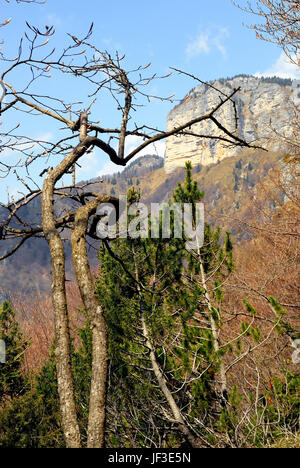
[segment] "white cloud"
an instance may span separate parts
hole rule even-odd
[[[37,149],[37,152],[41,152],[41,146],[36,141],[45,142],[51,142],[53,138],[53,134],[50,132],[46,133],[38,134],[34,137],[32,141],[21,140],[16,144],[12,145],[12,149],[8,146],[1,151],[1,158],[14,157],[14,156],[19,160],[22,155],[22,151],[33,152]],[[25,157],[21,158],[25,160]]]
[[[227,28],[221,28],[218,33],[213,39],[213,43],[215,46],[223,56],[225,59],[227,56],[227,50],[224,44],[225,40],[230,36],[229,32]]]
[[[115,50],[120,52],[121,49],[123,49],[123,46],[121,42],[116,42],[110,37],[106,37],[108,38],[103,38],[102,41],[106,48],[110,49],[111,50]]]
[[[109,162],[105,163],[101,170],[97,171],[97,176],[101,176],[113,174],[118,172],[122,172],[123,168],[124,169],[122,166],[118,166],[112,162],[111,161],[107,161]]]
[[[52,14],[48,14],[46,17],[48,25],[51,26],[58,26],[62,24],[62,20],[57,14],[53,13]]]
[[[6,148],[1,150],[1,157],[2,159],[10,157],[15,154],[14,153],[13,150],[9,148]]]
[[[136,157],[152,154],[150,155],[155,154],[159,156],[164,157],[165,149],[165,141],[163,140],[159,140],[158,142],[150,144],[138,153]],[[125,155],[127,155],[141,144],[142,144],[144,140],[140,137],[132,135],[126,137],[125,144]]]
[[[52,141],[54,136],[53,133],[49,132],[44,132],[46,133],[38,134],[34,139],[38,141],[50,142]]]
[[[20,186],[16,186],[9,190],[9,194],[8,198],[12,201],[15,200],[19,200],[17,199],[21,198],[24,193],[24,187]]]
[[[263,72],[259,72],[255,73],[255,76],[259,77],[263,76],[268,77],[273,76],[277,76],[283,78],[300,79],[300,68],[296,65],[291,62],[286,55],[282,52],[280,56],[274,64]]]
[[[95,150],[91,151],[93,152],[87,153],[78,161],[79,166],[77,166],[77,173],[80,177],[84,177],[87,174],[91,173],[96,170],[99,164]]]
[[[199,34],[196,39],[191,42],[190,42],[186,48],[186,55],[188,59],[194,58],[194,57],[204,53],[208,54],[210,52],[209,39],[209,35],[207,34]]]
[[[200,33],[196,38],[191,40],[187,46],[185,51],[187,59],[189,60],[204,53],[205,54],[209,54],[213,49],[217,49],[221,53],[224,58],[227,56],[227,50],[225,46],[225,41],[229,36],[229,32],[227,28],[218,28],[215,33],[209,30],[204,33]]]

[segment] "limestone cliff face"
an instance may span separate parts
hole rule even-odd
[[[238,115],[238,128],[239,136],[248,142],[252,142],[276,151],[282,149],[274,137],[274,130],[289,135],[291,131],[291,122],[294,110],[294,103],[299,104],[300,86],[300,80],[283,80],[276,78],[264,79],[245,76],[238,76],[231,79],[214,81],[213,85],[228,95],[236,88],[240,86],[241,90],[234,98]],[[165,168],[166,172],[170,173],[178,167],[182,167],[187,160],[191,160],[193,165],[208,165],[228,157],[235,156],[243,150],[238,147],[229,146],[217,140],[185,135],[167,139],[166,145]],[[182,102],[169,113],[167,119],[167,131],[198,116],[205,114],[219,102],[219,94],[209,87],[202,85],[195,88],[184,98]],[[234,133],[235,127],[234,110],[232,104],[226,103],[216,114],[217,119]],[[224,136],[220,130],[210,121],[193,125],[192,130],[195,134]]]

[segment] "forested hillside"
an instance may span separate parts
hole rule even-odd
[[[108,397],[107,446],[112,447],[152,446],[179,447],[186,439],[192,447],[230,447],[297,446],[299,400],[297,394],[299,380],[292,359],[291,343],[298,337],[295,310],[298,300],[297,267],[297,227],[294,216],[299,216],[291,190],[289,200],[282,201],[279,182],[274,171],[272,180],[259,186],[270,195],[275,206],[263,207],[267,219],[253,217],[251,233],[248,225],[247,231],[251,240],[233,245],[230,233],[206,224],[204,249],[186,252],[180,240],[124,240],[113,243],[111,247],[103,245],[98,252],[99,265],[95,277],[95,285],[99,300],[104,307],[110,340],[109,354],[110,374]],[[21,380],[16,382],[16,369],[8,367],[2,384],[2,391],[12,402],[0,414],[1,446],[32,447],[64,446],[60,425],[57,390],[54,376],[55,354],[47,352],[54,332],[50,311],[52,302],[41,298],[37,303],[26,304],[16,301],[15,307],[20,307],[21,328],[26,335],[20,335],[10,304],[5,301],[1,310],[2,336],[10,337],[12,349],[9,358],[13,364],[15,354],[24,349],[26,354],[16,363]],[[77,403],[83,410],[88,404],[87,380],[91,364],[91,333],[90,322],[79,309],[81,304],[75,285],[69,285],[72,325],[75,347],[72,355]],[[184,183],[174,191],[173,200],[202,199],[203,193],[199,191],[188,166]],[[131,187],[128,197],[131,201],[140,195]],[[32,382],[32,375],[24,376],[24,365],[27,372],[33,368],[37,373]],[[80,425],[85,426],[85,410],[80,413]],[[257,204],[253,212],[261,209],[257,183]],[[288,224],[292,238],[287,241],[285,229]]]
[[[245,152],[240,155],[206,167],[198,166],[193,169],[194,176],[200,187],[205,193],[204,199],[206,216],[214,226],[220,225],[220,218],[225,229],[230,230],[237,241],[250,236],[249,230],[244,232],[243,225],[233,218],[245,219],[249,206],[249,193],[255,193],[255,186],[264,180],[271,168],[280,165],[281,153],[261,152]],[[167,175],[162,164],[163,160],[157,157],[150,156],[140,158],[132,163],[122,172],[87,181],[80,182],[80,184],[89,182],[88,189],[101,193],[107,193],[116,197],[120,194],[126,194],[129,188],[133,186],[141,191],[141,200],[149,206],[154,203],[171,201],[172,194],[178,182],[182,182],[184,178],[184,169],[178,169],[175,173]],[[34,295],[39,292],[46,292],[50,290],[50,281],[49,272],[50,258],[46,242],[42,239],[29,240],[15,255],[4,260],[0,266],[1,291],[4,298],[15,287],[22,293]],[[25,220],[33,220],[36,224],[41,224],[41,215],[40,198],[36,198],[32,203],[20,211]],[[71,251],[66,241],[67,272],[72,279],[72,270]],[[63,213],[70,202],[63,200],[57,200],[56,205],[57,214]],[[16,242],[0,241],[1,251],[8,250]],[[90,257],[93,267],[97,265],[92,251]],[[4,209],[1,217],[6,218]]]

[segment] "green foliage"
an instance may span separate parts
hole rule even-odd
[[[166,372],[171,368],[174,372],[174,385],[183,370],[177,376],[178,363],[169,355],[165,356],[160,344],[165,344],[173,337],[174,319],[166,312],[170,306],[170,288],[180,275],[181,265],[181,256],[174,255],[176,246],[168,246],[167,241],[142,239],[117,240],[112,247],[113,257],[104,246],[99,250],[100,270],[96,285],[98,295],[105,312],[109,336],[109,352],[111,381],[108,399],[113,408],[117,403],[118,421],[116,421],[116,413],[108,413],[108,428],[118,427],[118,431],[109,429],[109,441],[112,446],[126,446],[132,436],[136,447],[143,447],[143,432],[149,430],[149,421],[155,420],[160,426],[159,416],[150,403],[161,399],[160,391],[153,383],[154,377],[149,360],[149,353],[142,338],[142,318],[146,322],[152,341],[155,345],[157,360],[164,362]],[[185,369],[189,367],[185,350],[180,350],[180,360]],[[131,192],[128,198],[133,199],[135,193]],[[121,267],[121,263],[126,266],[126,271]],[[145,286],[140,290],[139,284]]]
[[[221,281],[215,281],[214,285],[215,287],[214,292],[214,296],[217,302],[217,303],[221,303],[223,300],[223,292],[221,286]]]
[[[105,314],[109,339],[109,377],[108,384],[106,442],[108,447],[125,448],[150,446],[179,447],[184,441],[174,424],[172,414],[161,389],[149,358],[151,349],[166,383],[189,426],[204,440],[213,446],[224,445],[235,446],[241,440],[257,447],[280,440],[286,432],[294,434],[299,430],[299,376],[294,373],[282,374],[268,385],[254,386],[245,373],[248,389],[240,386],[241,369],[234,367],[239,372],[223,394],[227,399],[220,397],[220,371],[222,363],[238,363],[244,352],[263,340],[262,330],[257,326],[258,320],[256,309],[244,299],[244,307],[253,320],[241,322],[241,333],[237,339],[226,342],[226,334],[231,321],[223,319],[224,293],[222,286],[234,269],[233,246],[230,233],[226,232],[223,240],[220,228],[213,229],[205,223],[204,245],[188,253],[185,249],[185,239],[118,239],[110,243],[102,243],[97,256],[100,261],[99,274],[96,279],[96,290]],[[65,447],[61,426],[57,386],[55,354],[52,346],[48,359],[37,374],[24,377],[22,370],[22,357],[25,346],[10,303],[5,303],[0,310],[0,332],[9,345],[9,362],[17,365],[8,367],[6,381],[0,373],[0,381],[9,399],[4,402],[0,411],[0,447],[25,447],[30,448]],[[84,445],[86,441],[92,357],[92,331],[86,315],[84,325],[78,331],[79,347],[72,347],[71,357],[78,418]],[[204,195],[192,177],[191,163],[187,163],[185,183],[177,185],[173,201],[192,203],[194,208]],[[269,303],[276,313],[276,323],[279,330],[292,336],[293,330],[284,320],[286,313],[277,300],[270,296]],[[140,192],[132,186],[128,193],[128,204],[140,201]],[[220,338],[220,347],[216,348],[216,333]],[[253,368],[252,364],[246,368],[250,375]],[[148,332],[146,345],[145,326]]]
[[[287,314],[287,312],[274,297],[270,296],[268,299],[272,307],[275,312],[277,318],[275,322],[275,328],[278,334],[281,335],[286,334],[292,338],[292,339],[296,339],[297,337],[297,333],[295,329],[289,324],[285,321],[283,319]]]
[[[264,83],[278,84],[279,85],[284,87],[285,86],[292,86],[292,79],[288,78],[283,78],[276,76],[272,76],[274,77],[260,77],[260,80]]]
[[[276,313],[278,318],[280,318],[286,315],[286,310],[282,308],[280,304],[274,297],[271,296],[267,299],[269,299],[270,303],[274,309]]]
[[[85,311],[82,311],[85,318],[85,322],[83,327],[78,329],[78,333],[80,340],[80,344],[77,350],[73,349],[72,356],[72,362],[74,386],[77,406],[80,410],[79,415],[79,423],[82,435],[82,439],[85,443],[86,435],[86,430],[88,418],[89,398],[90,385],[92,370],[92,333],[90,323]]]
[[[5,341],[6,353],[6,363],[0,363],[0,404],[2,399],[9,397],[12,398],[21,394],[24,390],[25,383],[23,376],[22,368],[24,360],[24,353],[29,343],[24,338],[16,319],[16,314],[9,302],[5,301],[0,307],[0,340]]]
[[[21,373],[24,388],[21,396],[16,396],[5,405],[0,411],[0,448],[14,447],[19,448],[57,448],[65,446],[61,425],[56,373],[56,361],[53,344],[50,350],[49,357],[37,374],[25,376]],[[78,350],[72,349],[72,362],[76,400],[83,441],[85,442],[88,411],[89,393],[91,371],[92,349],[91,330],[87,317],[84,326],[78,330],[80,345]],[[18,374],[11,377],[14,382],[18,382]]]
[[[192,175],[192,165],[189,160],[185,165],[186,169],[186,173],[184,185],[180,183],[178,183],[174,193],[173,198],[175,202],[188,203],[192,203],[195,207],[195,203],[201,201],[205,193],[198,189],[198,185],[197,181],[193,180]]]
[[[0,411],[0,447],[3,448],[13,447],[18,448],[39,448],[64,447],[64,440],[60,425],[60,418],[56,376],[54,353],[52,349],[49,359],[42,367],[39,373],[35,376],[31,378],[31,384],[24,395],[15,398]]]
[[[257,315],[257,311],[256,310],[248,301],[244,300],[243,301],[243,302],[245,306],[248,313],[253,317],[255,317]]]
[[[245,336],[250,336],[252,337],[254,341],[258,342],[261,340],[262,334],[261,329],[258,327],[254,327],[250,325],[247,321],[241,323],[241,333]]]
[[[283,445],[283,440],[286,439],[286,435],[299,434],[300,427],[299,422],[300,392],[300,378],[299,373],[289,371],[273,378],[270,382],[270,388],[259,400],[258,410],[261,421],[261,427],[256,432],[256,436],[252,441],[257,447],[262,447],[267,443],[276,446],[278,440],[278,445]],[[294,438],[291,437],[290,444],[291,448],[297,446]],[[253,420],[253,427],[256,423]]]
[[[224,258],[227,269],[229,273],[232,273],[234,270],[235,265],[234,263],[233,250],[233,246],[230,232],[226,231],[225,242],[224,246],[225,254]]]
[[[208,329],[197,325],[196,316],[200,315],[209,319],[210,314],[215,314],[215,319],[219,324],[219,310],[215,308],[210,310],[200,304],[205,293],[201,284],[197,281],[191,286],[185,278],[199,274],[199,262],[190,255],[188,265],[185,260],[186,254],[183,240],[173,239],[118,239],[113,245],[100,248],[99,254],[100,268],[96,286],[100,301],[104,308],[109,332],[109,350],[111,375],[118,376],[118,388],[130,385],[132,395],[139,394],[139,400],[129,412],[137,417],[145,428],[153,417],[160,419],[161,415],[151,409],[151,416],[145,412],[150,410],[147,401],[162,397],[149,360],[149,353],[143,342],[141,332],[143,319],[148,328],[157,361],[163,370],[175,399],[182,406],[186,402],[189,412],[186,417],[205,415],[206,409],[216,405],[215,383],[214,376],[225,349],[216,355],[214,351],[212,332]],[[224,248],[220,247],[220,229],[214,231],[206,224],[205,229],[206,242],[201,251],[205,269],[209,272],[219,264],[220,254],[226,271],[226,261],[232,253],[232,244],[228,232]],[[186,177],[184,185],[179,184],[174,194],[174,201],[196,204],[203,196],[191,174],[191,163],[186,164]],[[118,397],[124,412],[132,406],[132,400],[125,402],[124,397],[128,398],[128,392],[123,390],[122,396]],[[128,202],[138,201],[140,195],[132,188],[128,194]],[[221,282],[217,282],[216,295],[222,301]],[[223,271],[217,267],[217,275],[223,278]],[[196,368],[196,376],[201,374],[201,379],[191,378]],[[187,397],[187,390],[192,394],[192,399]],[[184,382],[190,378],[190,385]],[[180,392],[175,390],[181,388]]]

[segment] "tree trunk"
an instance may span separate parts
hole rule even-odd
[[[65,284],[65,260],[63,243],[56,229],[53,206],[53,193],[55,181],[55,176],[51,172],[47,177],[44,184],[42,196],[42,215],[43,231],[49,246],[51,257],[52,266],[51,270],[52,280],[52,298],[55,322],[56,350],[56,359],[58,390],[60,401],[60,406],[63,430],[67,448],[81,448],[81,442],[80,433],[77,418],[71,364],[71,350]]]
[[[213,309],[211,301],[206,282],[206,277],[205,273],[202,258],[200,252],[198,248],[198,256],[200,264],[201,278],[201,283],[204,290],[205,300],[207,304],[209,311],[209,316],[210,322],[213,338],[213,346],[216,354],[220,349],[218,326],[213,316]],[[228,397],[227,388],[227,380],[226,376],[225,367],[222,359],[221,358],[219,374],[220,382],[220,389],[222,400],[223,406],[227,404]]]
[[[73,261],[78,285],[80,290],[81,297],[91,324],[92,334],[92,374],[90,392],[88,432],[88,448],[103,448],[105,439],[106,395],[107,377],[108,346],[106,325],[102,308],[99,304],[88,260],[86,248],[86,234],[90,215],[95,212],[99,202],[104,201],[108,202],[110,198],[102,195],[80,207],[76,213],[74,226],[71,237]]]
[[[56,167],[49,172],[44,182],[42,194],[42,218],[43,232],[49,246],[52,265],[51,271],[52,281],[52,296],[55,324],[57,373],[58,389],[63,430],[67,448],[81,448],[81,442],[80,432],[76,413],[75,396],[72,376],[70,339],[65,284],[65,261],[63,244],[55,225],[54,204],[54,188],[56,183],[76,162],[88,149],[92,143],[92,139],[87,137],[84,141],[80,142]]]
[[[190,444],[194,448],[201,448],[201,444],[200,440],[196,437],[194,435],[188,426],[182,415],[182,414],[172,394],[167,385],[166,379],[165,378],[156,359],[155,353],[151,342],[143,313],[142,312],[141,319],[143,332],[144,338],[145,336],[146,345],[150,352],[150,359],[153,371],[159,386],[166,399],[169,406],[171,410],[175,420],[178,424],[178,428],[184,437]]]
[[[143,310],[143,301],[141,289],[139,281],[139,274],[135,250],[132,245],[132,249],[135,267],[135,272],[140,302],[140,308],[142,329],[145,340],[145,345],[149,351],[149,355],[152,368],[154,374],[158,383],[158,385],[165,397],[180,431],[184,437],[190,444],[194,448],[201,448],[200,440],[196,437],[194,435],[188,426],[172,394],[167,385],[167,382],[160,367],[155,355],[155,351],[150,338]]]

